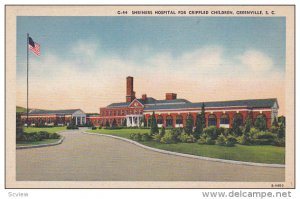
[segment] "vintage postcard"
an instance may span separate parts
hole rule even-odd
[[[295,188],[295,132],[294,25],[294,6],[115,6],[8,6],[6,10],[6,158],[6,188]]]

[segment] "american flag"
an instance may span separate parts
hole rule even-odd
[[[29,41],[28,42],[29,48],[32,52],[38,56],[40,56],[40,45],[38,43],[34,42],[32,38],[30,37],[29,36]]]

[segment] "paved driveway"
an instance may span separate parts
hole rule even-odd
[[[164,154],[147,150],[130,143],[116,139],[100,136],[83,134],[78,131],[64,131],[65,139],[63,143],[55,146],[40,148],[17,150],[16,156],[17,166],[16,170],[17,174],[17,180],[34,181],[244,181],[249,182],[262,181],[284,181],[284,168],[273,168],[239,165],[188,158],[172,155]]]

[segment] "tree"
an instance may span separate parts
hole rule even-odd
[[[151,121],[150,126],[151,130],[150,128],[150,134],[153,135],[159,133],[159,131],[157,123],[155,116],[155,115],[154,111],[151,116],[151,120],[150,118]]]
[[[22,137],[23,133],[23,125],[21,119],[21,113],[16,113],[16,138],[18,139]]]
[[[204,103],[202,103],[201,112],[201,116],[202,130],[203,132],[203,128],[207,127],[206,126],[205,115],[205,107]]]
[[[112,123],[112,128],[115,128],[117,125],[117,123],[115,119],[114,119]]]
[[[198,113],[196,116],[196,126],[195,130],[194,135],[196,139],[199,139],[203,131],[202,115]]]
[[[192,133],[193,127],[193,120],[191,115],[190,114],[190,113],[187,115],[186,122],[185,132],[189,135]]]
[[[240,122],[241,124],[240,119],[241,118],[235,117],[234,117],[232,121],[232,129],[233,133],[237,136],[240,136],[242,133],[240,126]]]
[[[272,126],[277,127],[278,127],[278,121],[276,117],[274,117],[272,124]]]
[[[109,121],[107,119],[105,125],[106,128],[110,127]]]
[[[122,126],[127,126],[127,120],[125,119],[123,119],[122,124]]]
[[[254,126],[261,131],[265,131],[267,129],[266,120],[264,116],[262,115],[260,115],[256,118]]]
[[[245,123],[244,134],[247,133],[249,134],[250,132],[250,130],[252,126],[252,120],[250,116],[249,115],[246,119]]]
[[[248,116],[245,122],[244,132],[243,133],[242,140],[241,144],[247,145],[250,144],[251,141],[250,136],[250,130],[252,126],[252,118],[249,116]]]
[[[285,136],[285,117],[283,116],[281,116],[279,121],[280,121],[278,124],[278,136],[277,134],[278,138],[284,138]]]
[[[143,115],[144,116],[140,119],[139,124],[140,127],[144,126],[145,128],[145,116]]]

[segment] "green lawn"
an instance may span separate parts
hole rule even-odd
[[[66,127],[45,127],[41,128],[37,127],[25,127],[23,128],[24,132],[30,133],[31,132],[48,131],[46,132],[53,133],[58,132],[64,130],[66,130]]]
[[[227,147],[215,145],[202,145],[195,143],[187,143],[167,144],[163,144],[152,141],[147,142],[140,142],[140,143],[151,147],[165,150],[201,156],[216,158],[231,160],[243,161],[250,162],[262,163],[285,164],[285,147],[278,147],[266,145],[254,146],[237,145],[234,147]],[[114,130],[98,129],[96,130],[87,130],[90,132],[113,135],[128,138],[131,133],[146,133],[150,131],[149,129],[120,129]]]
[[[19,113],[27,112],[27,109],[23,107],[17,106],[16,107],[16,112]]]
[[[45,139],[45,140],[33,142],[19,141],[17,141],[17,146],[29,146],[33,145],[46,144],[54,143],[58,141],[59,140],[61,139]]]

